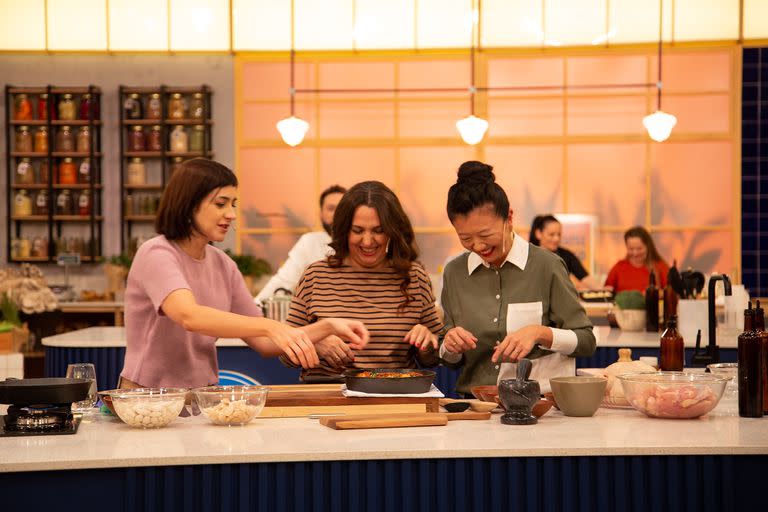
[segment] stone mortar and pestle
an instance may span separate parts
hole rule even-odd
[[[538,422],[537,418],[532,413],[532,408],[538,402],[540,395],[540,387],[537,381],[528,380],[533,365],[529,359],[521,359],[517,365],[516,379],[505,379],[499,382],[499,398],[506,412],[501,418],[502,423],[508,425],[532,425]]]

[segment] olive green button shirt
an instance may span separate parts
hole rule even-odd
[[[553,349],[546,349],[536,345],[527,357],[533,359],[549,355],[556,351],[572,357],[588,357],[594,353],[596,346],[592,325],[579,301],[563,260],[552,252],[530,244],[515,234],[512,247],[504,264],[499,268],[488,266],[475,253],[465,253],[448,263],[444,271],[441,300],[445,315],[444,321],[446,330],[459,326],[470,332],[478,339],[477,348],[464,353],[463,357],[449,353],[441,346],[442,362],[451,367],[463,367],[457,383],[457,391],[468,394],[475,385],[496,385],[500,365],[491,361],[494,346],[506,336],[508,304],[542,302],[542,325],[553,327]]]

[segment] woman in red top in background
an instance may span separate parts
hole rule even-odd
[[[643,291],[648,287],[651,268],[656,274],[656,285],[663,289],[666,285],[669,266],[660,256],[648,231],[640,226],[636,226],[625,232],[624,237],[627,250],[627,257],[613,265],[605,281],[605,287],[613,289],[616,293],[627,290],[636,290]]]

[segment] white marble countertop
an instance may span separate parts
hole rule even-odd
[[[258,418],[244,427],[224,427],[211,425],[202,417],[178,418],[168,427],[156,430],[136,430],[113,418],[101,415],[87,416],[76,435],[0,438],[0,472],[147,466],[312,461],[492,457],[667,455],[729,455],[768,454],[768,419],[750,419],[721,415],[722,404],[708,415],[696,420],[671,420],[651,419],[633,410],[599,409],[595,416],[588,418],[570,418],[553,409],[533,426],[507,426],[500,423],[498,413],[484,421],[450,421],[447,426],[337,431],[320,425],[316,419],[298,418]]]
[[[43,338],[41,343],[45,346],[79,348],[100,348],[125,347],[125,327],[92,327],[59,335]],[[595,327],[598,347],[643,347],[654,348],[659,346],[660,333],[636,332],[623,331],[605,326]],[[216,341],[216,346],[225,347],[247,346],[243,340],[224,338]],[[734,337],[728,337],[720,336],[717,344],[722,348],[736,348],[738,340]],[[694,340],[685,340],[685,347],[694,347]],[[702,340],[702,344],[706,344],[706,340]]]

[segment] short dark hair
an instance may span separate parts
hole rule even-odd
[[[320,195],[319,202],[321,209],[327,196],[331,194],[338,193],[343,194],[347,192],[347,189],[337,184],[336,184],[329,187],[322,191]]]
[[[392,266],[402,278],[400,289],[405,299],[401,307],[405,307],[413,300],[408,291],[412,263],[417,260],[419,254],[412,225],[395,193],[380,181],[367,181],[356,184],[345,193],[335,211],[332,227],[332,240],[330,245],[334,252],[328,259],[330,266],[339,268],[350,253],[348,241],[355,213],[360,206],[367,206],[376,210],[384,233],[389,237],[387,256]]]
[[[535,233],[538,230],[542,230],[550,223],[554,222],[559,223],[557,218],[550,214],[544,215],[538,215],[533,219],[530,231],[529,237],[529,241],[531,244],[539,246],[540,245],[540,241]]]
[[[447,214],[452,223],[457,216],[465,216],[475,209],[489,204],[493,206],[495,214],[501,218],[506,218],[509,212],[509,201],[505,192],[495,181],[495,177],[492,166],[478,161],[467,161],[460,165],[457,174],[457,182],[449,188],[447,203]]]
[[[656,248],[650,233],[642,226],[635,226],[625,231],[624,236],[625,244],[629,238],[639,238],[646,247],[647,248],[646,265],[650,266],[656,263],[661,262],[665,263],[663,259]]]
[[[237,176],[228,168],[217,162],[202,158],[195,158],[182,163],[178,170],[174,172],[167,184],[161,198],[155,222],[155,230],[170,240],[181,240],[189,238],[192,233],[194,215],[200,204],[211,191],[227,186],[238,186]]]

